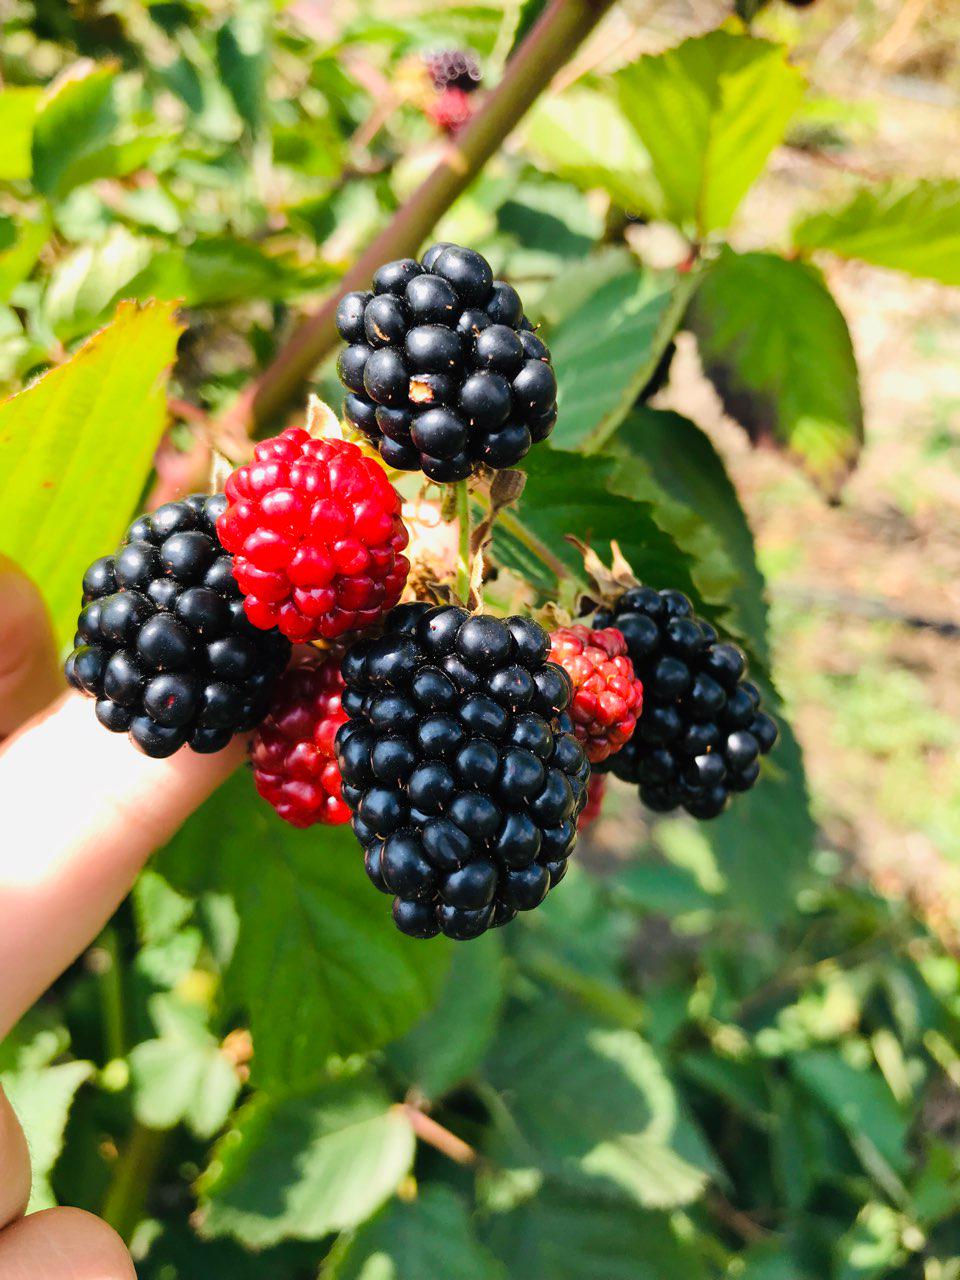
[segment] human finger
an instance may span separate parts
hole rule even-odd
[[[0,740],[15,731],[20,725],[55,699],[61,691],[63,684],[50,616],[39,590],[14,562],[0,554]]]
[[[70,1208],[55,1208],[38,1212],[20,1220],[0,1234],[0,1280],[137,1280],[131,1257],[120,1238],[106,1223],[84,1211]]]

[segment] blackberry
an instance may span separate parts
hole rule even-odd
[[[611,607],[598,610],[593,625],[617,628],[623,635],[637,676],[643,683],[645,705],[633,737],[598,767],[638,786],[642,801],[655,812],[667,812],[681,806],[696,818],[709,819],[725,810],[730,794],[750,790],[760,773],[759,757],[772,749],[779,735],[774,721],[760,709],[760,692],[746,677],[746,659],[738,646],[720,641],[713,627],[695,614],[688,598],[680,592],[639,586],[623,593]]]
[[[442,90],[427,108],[427,114],[439,129],[451,136],[456,136],[472,117],[474,109],[472,101],[467,92],[459,88],[451,86]]]
[[[219,751],[236,733],[253,729],[267,712],[274,684],[288,661],[291,646],[280,634],[259,632],[245,617],[241,592],[233,578],[233,557],[224,553],[216,535],[216,521],[226,507],[226,497],[196,495],[168,504],[134,522],[118,552],[94,561],[83,578],[83,604],[65,674],[70,685],[96,700],[96,716],[110,731],[125,732],[146,755],[165,758],[185,744],[201,754]]]
[[[547,660],[550,639],[534,621],[518,617],[501,620],[453,606],[409,604],[391,612],[383,636],[359,643],[346,652],[341,669],[345,684],[343,704],[350,720],[337,733],[336,755],[368,875],[378,889],[394,896],[394,921],[403,932],[425,939],[441,932],[455,939],[469,939],[536,906],[562,878],[576,838],[576,821],[586,801],[590,767],[566,713],[572,690],[564,671]]]
[[[427,70],[433,81],[434,88],[440,92],[450,88],[469,94],[481,86],[482,74],[477,57],[471,50],[451,49],[433,52],[425,56],[424,61]]]
[[[385,463],[400,470],[422,470],[432,481],[462,481],[482,463],[497,469],[516,465],[535,443],[545,440],[555,425],[557,385],[548,350],[524,316],[520,297],[507,282],[494,279],[489,263],[476,251],[451,244],[436,244],[418,262],[406,258],[385,265],[375,273],[372,292],[354,292],[342,298],[337,311],[337,328],[348,345],[340,354],[338,370],[346,391],[344,414],[379,450]]]
[[[633,734],[643,706],[643,685],[636,677],[623,635],[615,629],[595,630],[580,625],[558,629],[551,637],[551,659],[564,668],[572,683],[574,692],[571,711],[576,736],[582,742],[590,763],[598,763],[621,749]]]
[[[601,813],[607,785],[607,776],[599,772],[592,772],[588,783],[587,800],[578,819],[578,831],[583,832],[599,818]]]

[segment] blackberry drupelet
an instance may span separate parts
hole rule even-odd
[[[247,617],[259,629],[277,628],[292,641],[331,639],[372,626],[398,602],[410,565],[403,552],[409,537],[402,520],[400,499],[381,466],[352,443],[333,439],[313,439],[305,429],[291,427],[276,437],[256,444],[254,463],[237,468],[226,482],[227,505],[216,526],[224,548],[236,554],[234,572],[243,594]]]
[[[761,710],[758,687],[746,679],[746,660],[740,648],[719,639],[712,625],[696,617],[689,599],[680,592],[639,586],[623,593],[612,607],[597,611],[595,626],[616,628],[623,633],[634,668],[644,687],[644,710],[632,739],[599,767],[639,786],[640,796],[649,809],[664,813],[680,806],[699,819],[713,818],[724,811],[731,793],[748,791],[760,775],[759,757],[772,749],[779,733],[773,720]]]
[[[253,729],[266,714],[273,688],[289,657],[290,645],[280,634],[259,632],[245,618],[241,593],[233,577],[233,557],[224,553],[216,535],[216,521],[227,504],[224,496],[193,495],[182,501],[168,503],[132,524],[118,553],[95,560],[83,578],[83,605],[72,652],[65,663],[66,680],[75,688],[96,699],[96,716],[110,731],[125,732],[146,755],[165,758],[185,744],[201,754],[219,751],[236,733]]]
[[[338,659],[308,649],[302,661],[285,672],[275,688],[269,711],[251,743],[250,755],[257,790],[285,821],[302,828],[316,824],[337,825],[350,821],[350,812],[341,797],[341,777],[334,755],[334,742],[337,731],[347,718],[340,705],[343,686]]]
[[[468,94],[479,88],[482,78],[481,68],[477,57],[471,50],[447,49],[425,55],[424,62],[433,82],[434,88],[439,92],[452,88]]]
[[[515,289],[494,277],[487,260],[471,249],[440,243],[427,250],[420,262],[407,258],[385,264],[373,275],[373,291],[348,293],[337,307],[337,328],[348,345],[340,354],[338,371],[346,390],[344,414],[378,449],[385,463],[399,470],[418,470],[439,483],[466,479],[481,463],[498,470],[518,464],[533,444],[546,439],[556,422],[556,381],[545,344],[534,334]]]
[[[343,780],[342,796],[354,813],[354,830],[363,848],[366,871],[377,889],[394,896],[393,916],[401,931],[416,937],[472,938],[538,905],[563,876],[576,837],[576,820],[586,800],[589,765],[565,712],[572,693],[567,675],[547,659],[550,639],[538,624],[518,616],[501,620],[455,607],[412,604],[393,610],[383,636],[354,645],[343,658],[344,707],[350,719],[337,733],[336,753]]]

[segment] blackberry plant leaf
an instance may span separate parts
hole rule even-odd
[[[19,181],[30,177],[32,167],[31,146],[37,107],[43,91],[34,87],[9,87],[0,92],[0,181]]]
[[[346,829],[326,831],[320,846],[314,832],[299,831],[277,821],[275,813],[256,796],[248,778],[235,776],[201,809],[160,856],[157,869],[182,894],[209,890],[232,897],[239,919],[239,939],[225,981],[229,1000],[248,1011],[254,1044],[253,1077],[260,1082],[275,1082],[287,1088],[318,1079],[329,1054],[350,1055],[382,1045],[404,1034],[435,998],[444,978],[450,954],[441,941],[426,947],[399,934],[367,881],[353,834]]]
[[[416,1140],[402,1109],[395,1108],[369,1071],[349,1078],[328,1080],[312,1093],[273,1100],[262,1093],[240,1111],[230,1132],[214,1150],[211,1165],[199,1182],[201,1232],[209,1236],[230,1235],[252,1248],[265,1248],[286,1239],[319,1239],[331,1232],[353,1228],[371,1216],[395,1190],[412,1166]]]
[[[781,140],[803,94],[802,74],[788,64],[782,46],[720,30],[687,40],[661,54],[642,57],[614,77],[623,111],[651,155],[654,171],[666,198],[668,218],[701,236],[728,225],[745,193],[760,173],[770,152]]]
[[[951,285],[960,285],[960,182],[956,178],[905,183],[891,183],[858,191],[844,207],[813,214],[800,221],[793,231],[794,244],[803,251],[822,250]]]
[[[0,550],[17,562],[41,586],[61,642],[74,630],[77,584],[90,561],[117,544],[145,482],[166,421],[164,390],[180,330],[173,303],[121,304],[112,323],[93,337],[66,362],[44,375],[27,389],[0,404]]]
[[[593,452],[612,436],[649,379],[676,329],[698,280],[694,274],[632,270],[605,283],[551,332],[550,338],[558,379],[558,422],[550,442],[554,448]]]
[[[445,1280],[506,1280],[506,1273],[500,1263],[476,1238],[465,1205],[460,1197],[445,1185],[425,1185],[411,1202],[396,1199],[356,1233],[342,1249],[335,1246],[321,1274],[323,1280],[371,1280],[375,1274],[405,1280],[433,1280],[442,1275]]]
[[[703,366],[718,390],[727,412],[744,427],[754,442],[771,441],[789,450],[826,494],[834,498],[857,459],[863,440],[863,417],[856,361],[846,321],[816,268],[769,253],[738,254],[725,248],[693,298],[687,320],[697,337]]]

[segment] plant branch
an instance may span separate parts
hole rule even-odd
[[[118,1159],[102,1205],[101,1216],[127,1243],[144,1215],[147,1197],[162,1159],[171,1131],[150,1129],[137,1122],[133,1126],[126,1144]]]
[[[409,1103],[403,1103],[401,1108],[417,1138],[431,1146],[457,1163],[466,1166],[478,1164],[480,1158],[475,1149],[427,1115],[417,1107]]]
[[[375,269],[386,260],[414,254],[440,218],[469,185],[552,79],[601,19],[614,0],[552,0],[508,64],[502,80],[461,135],[445,149],[437,166],[341,280],[339,288],[316,312],[303,320],[265,371],[243,392],[222,423],[231,429],[255,429],[275,420],[299,395],[312,370],[336,343],[335,314],[338,298],[350,290],[366,287]]]
[[[469,488],[467,479],[456,484],[456,511],[459,531],[456,582],[456,593],[460,601],[469,606],[471,579],[471,517]]]

